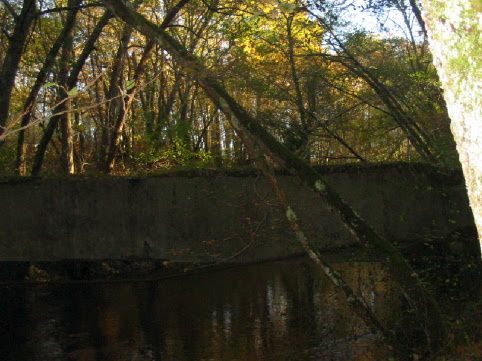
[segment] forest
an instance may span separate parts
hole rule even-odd
[[[126,206],[143,214],[142,205],[135,204],[133,187],[147,177],[181,171],[253,171],[266,180],[291,237],[327,282],[341,294],[348,310],[389,349],[390,360],[474,360],[482,355],[480,321],[480,238],[482,234],[482,168],[480,130],[480,30],[476,22],[481,10],[476,2],[451,1],[461,21],[451,20],[451,9],[439,1],[395,0],[132,0],[0,0],[0,174],[5,192],[18,185],[59,182],[59,203],[50,194],[44,197],[58,206],[64,190],[79,179],[119,182],[127,178],[132,203]],[[473,214],[469,227],[429,239],[412,238],[409,246],[400,247],[366,220],[326,178],[323,166],[357,169],[390,169],[397,166],[424,171],[431,185],[413,184],[429,194],[435,188],[443,202],[456,196],[445,188],[460,182]],[[318,247],[304,220],[285,184],[276,176],[285,172],[299,179],[299,198],[303,189],[321,202],[356,240],[357,246],[380,263],[394,289],[399,289],[402,315],[396,327],[383,318],[351,278],[344,275]],[[73,232],[75,221],[83,221],[80,197],[66,213],[72,217],[64,222]],[[50,251],[59,245],[54,227],[38,235]],[[12,235],[26,237],[28,231],[5,227],[0,233],[2,243]],[[144,239],[142,257],[149,259],[153,246]],[[26,274],[44,274],[31,259]],[[453,225],[452,213],[462,212],[454,206],[447,211],[447,224]],[[17,206],[14,197],[26,197],[13,190],[8,204]],[[89,227],[96,227],[101,221],[84,216]],[[32,213],[32,224],[45,215]],[[34,185],[26,194],[41,194]],[[361,272],[357,262],[344,260]],[[98,241],[81,239],[81,243]]]
[[[282,144],[314,165],[354,162],[423,162],[455,168],[458,162],[443,96],[428,46],[425,27],[417,2],[397,0],[360,2],[326,1],[196,1],[140,1],[135,5],[141,13],[164,28],[189,52],[201,59],[213,77]],[[249,155],[223,112],[216,107],[194,79],[160,46],[121,22],[99,4],[79,1],[4,2],[0,10],[3,26],[0,40],[2,64],[0,82],[2,141],[0,152],[1,174],[83,174],[104,173],[124,175],[154,172],[175,167],[235,167],[249,165]],[[364,30],[362,24],[353,24],[353,16],[369,15],[377,32]]]

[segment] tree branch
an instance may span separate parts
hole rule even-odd
[[[94,2],[96,3],[92,3],[83,5],[68,7],[58,7],[44,10],[39,12],[39,16],[43,15],[48,14],[66,11],[78,10],[95,7],[103,7],[103,4],[98,2]]]

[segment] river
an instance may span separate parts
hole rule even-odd
[[[124,360],[189,361],[219,361],[374,360],[387,359],[387,351],[377,339],[347,307],[342,295],[338,293],[325,277],[319,274],[307,260],[301,258],[260,264],[255,264],[155,281],[81,283],[41,285],[13,285],[0,287],[0,360],[7,361],[99,360],[120,361]],[[397,293],[379,264],[366,262],[339,262],[335,265],[353,288],[357,290],[380,318],[392,322],[396,320],[400,307]]]

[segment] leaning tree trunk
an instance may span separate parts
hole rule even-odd
[[[358,238],[361,242],[368,245],[387,261],[388,270],[393,278],[399,285],[403,293],[413,306],[416,318],[424,327],[428,347],[432,351],[440,349],[446,345],[447,339],[446,326],[437,303],[433,297],[422,285],[417,275],[400,253],[391,243],[381,237],[354,212],[326,182],[318,173],[305,162],[297,157],[280,143],[260,125],[259,119],[252,118],[241,105],[236,102],[203,64],[183,47],[177,40],[133,10],[124,0],[104,0],[107,6],[121,19],[151,39],[155,40],[165,51],[169,52],[181,67],[197,81],[211,99],[227,116],[232,126],[241,137],[245,143],[256,142],[256,148],[269,158],[291,170],[303,180],[305,184],[322,197],[337,212],[345,224]]]
[[[15,79],[25,44],[27,40],[30,28],[34,20],[37,15],[36,0],[24,0],[20,14],[16,16],[14,32],[9,40],[9,45],[6,52],[0,72],[0,136],[3,132],[9,115],[11,96],[15,81]]]
[[[97,23],[94,29],[85,43],[83,49],[76,62],[71,69],[65,88],[68,91],[75,87],[77,83],[78,77],[86,61],[94,49],[95,44],[100,36],[102,31],[112,17],[113,16],[110,11],[106,10],[106,11]],[[54,114],[60,113],[56,106],[53,112],[54,116],[50,120],[47,125],[38,146],[34,157],[31,174],[35,176],[40,173],[43,163],[45,153],[60,119],[60,117]]]
[[[408,350],[406,346],[396,338],[394,333],[385,327],[379,320],[368,304],[359,296],[353,290],[338,272],[334,270],[330,264],[326,261],[321,253],[313,242],[308,238],[299,222],[298,216],[293,208],[290,204],[286,194],[279,183],[271,162],[258,147],[256,140],[251,136],[247,136],[244,140],[245,145],[251,157],[258,168],[267,179],[278,200],[280,206],[284,212],[289,225],[296,239],[308,256],[322,271],[332,283],[336,287],[345,294],[348,305],[352,311],[360,317],[374,334],[378,334],[393,347],[396,352],[402,354],[406,354]]]
[[[425,21],[429,38],[429,43],[437,70],[444,90],[444,95],[451,120],[451,129],[455,139],[459,156],[466,182],[470,202],[478,232],[481,249],[482,249],[482,82],[482,43],[481,32],[482,6],[479,0],[423,0]]]
[[[26,129],[31,119],[34,106],[38,95],[42,87],[49,75],[54,64],[59,51],[75,24],[76,16],[79,10],[78,6],[82,0],[76,0],[73,5],[74,7],[69,12],[63,28],[48,53],[33,85],[23,107],[23,112],[21,122],[21,128],[18,135],[17,145],[16,170],[19,175],[26,175],[25,154],[25,135]]]

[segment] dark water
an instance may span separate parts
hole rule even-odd
[[[253,360],[275,361],[294,360],[375,360],[388,359],[384,349],[375,338],[347,308],[343,299],[325,278],[317,274],[306,260],[292,260],[250,266],[154,282],[136,282],[59,285],[55,286],[0,287],[0,361],[101,360],[216,361]],[[382,319],[394,319],[397,299],[380,266],[372,263],[338,264],[340,271],[353,287],[361,292],[366,301]]]

